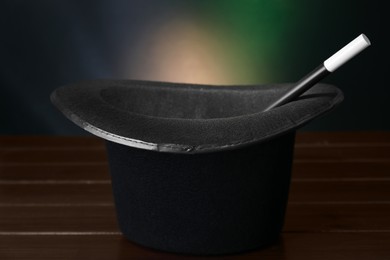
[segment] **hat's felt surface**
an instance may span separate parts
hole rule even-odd
[[[294,144],[295,129],[330,110],[343,100],[342,92],[334,86],[319,84],[295,101],[266,112],[261,111],[289,88],[289,84],[251,86],[219,86],[180,84],[142,81],[94,80],[62,87],[52,93],[52,101],[68,118],[86,130],[109,141],[107,146],[111,177],[119,226],[125,237],[139,244],[157,249],[180,253],[203,255],[215,255],[241,252],[269,245],[277,240],[282,229],[287,204]]]
[[[226,86],[201,85],[128,80],[91,80],[58,88],[51,95],[52,102],[72,121],[84,129],[98,136],[111,141],[133,147],[159,151],[181,153],[195,153],[208,152],[229,149],[264,141],[295,129],[332,109],[343,100],[343,94],[339,89],[333,86],[324,84],[317,84],[295,101],[263,113],[264,108],[289,88],[290,84]]]
[[[107,141],[107,151],[118,223],[123,235],[129,240],[150,248],[179,253],[202,255],[212,255],[237,253],[268,246],[276,242],[282,230],[288,197],[294,146],[295,130],[268,141],[234,149],[208,153],[187,154],[183,153],[167,153],[135,148]]]

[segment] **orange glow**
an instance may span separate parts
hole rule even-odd
[[[167,21],[159,27],[144,34],[131,51],[130,49],[131,57],[126,65],[126,70],[130,72],[132,78],[163,81],[174,82],[220,84],[227,83],[232,80],[227,72],[225,59],[223,54],[218,48],[216,40],[210,32],[200,24],[184,19],[175,19]]]

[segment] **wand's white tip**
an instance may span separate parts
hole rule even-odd
[[[371,44],[370,40],[368,38],[365,34],[361,34],[358,38],[360,37],[365,41],[366,45],[366,47],[370,46]]]
[[[325,68],[330,72],[332,72],[339,68],[342,65],[358,54],[366,48],[372,44],[365,34],[361,34],[356,38],[337,52],[325,61],[324,64]]]

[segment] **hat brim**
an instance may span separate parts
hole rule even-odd
[[[90,133],[110,141],[137,148],[167,152],[182,153],[201,153],[229,149],[260,142],[273,138],[298,128],[319,116],[335,108],[343,99],[343,94],[337,87],[325,84],[317,84],[296,100],[266,112],[262,112],[264,108],[289,88],[291,84],[224,86],[170,83],[145,81],[125,80],[91,80],[58,88],[51,95],[52,103],[67,117],[73,122]]]

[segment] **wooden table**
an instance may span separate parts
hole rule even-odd
[[[117,227],[104,144],[100,139],[89,137],[34,137],[2,136],[0,140],[0,259],[116,259],[161,258],[178,259],[195,257],[172,254],[148,249],[127,241],[121,235]],[[278,243],[268,248],[243,254],[216,258],[297,259],[390,259],[390,133],[379,132],[347,133],[299,133],[297,137],[291,190],[284,231]]]

